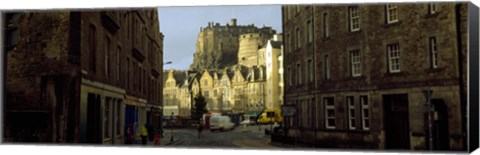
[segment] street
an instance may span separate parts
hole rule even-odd
[[[234,148],[257,149],[266,149],[279,148],[269,144],[269,138],[263,134],[265,128],[269,128],[269,126],[261,126],[261,132],[258,126],[248,126],[246,131],[242,126],[237,126],[234,130],[228,131],[218,131],[212,132],[207,129],[203,130],[200,139],[198,136],[198,131],[192,128],[178,129],[173,129],[174,142],[170,144],[171,129],[166,129],[166,136],[163,138],[161,143],[166,147],[181,147],[204,148]]]

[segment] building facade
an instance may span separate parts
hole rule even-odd
[[[123,143],[125,129],[129,126],[148,124],[153,125],[155,129],[159,127],[160,110],[162,105],[162,86],[163,36],[159,31],[158,15],[156,10],[143,10],[71,12],[69,11],[7,13],[6,18],[5,33],[8,37],[5,48],[7,80],[6,85],[7,95],[5,123],[5,141],[13,141],[22,142],[27,141],[69,143],[91,143],[118,144]],[[23,125],[16,122],[38,122],[31,125]]]
[[[266,61],[266,85],[265,92],[266,94],[265,105],[267,109],[279,108],[284,103],[280,102],[283,100],[282,90],[283,92],[283,86],[282,88],[283,83],[280,78],[284,77],[282,73],[284,68],[281,68],[281,59],[283,58],[282,53],[283,50],[282,45],[283,44],[282,40],[281,35],[276,35],[266,43],[264,56]]]
[[[297,111],[295,116],[286,118],[285,124],[288,131],[288,136],[294,138],[296,142],[323,147],[397,149],[422,150],[432,149],[445,150],[465,150],[465,129],[464,123],[466,92],[465,84],[467,51],[466,46],[466,37],[467,3],[391,3],[387,4],[373,4],[284,6],[282,10],[285,39],[285,97],[285,103],[296,107]]]

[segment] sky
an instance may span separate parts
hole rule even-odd
[[[282,33],[281,20],[281,5],[244,5],[242,6],[209,6],[159,7],[158,10],[160,26],[160,31],[164,34],[163,47],[164,54],[163,58],[164,62],[171,61],[173,62],[170,64],[165,64],[164,70],[174,69],[177,70],[186,70],[193,61],[193,56],[195,49],[197,38],[201,27],[207,27],[208,22],[220,23],[220,26],[230,22],[233,17],[237,19],[237,25],[242,25],[253,24],[258,27],[263,27],[263,25],[271,27],[278,33]]]

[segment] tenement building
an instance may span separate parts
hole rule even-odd
[[[6,76],[5,85],[6,91],[4,141],[9,142],[42,142],[71,143],[122,144],[127,130],[144,124],[153,125],[155,132],[158,128],[162,103],[163,35],[159,31],[158,15],[156,9],[143,9],[145,10],[101,11],[89,11],[75,12],[67,11],[45,12],[32,12],[6,13],[4,29],[5,39]]]
[[[384,4],[317,5],[287,6],[282,7],[285,54],[284,64],[285,72],[285,104],[296,107],[297,111],[294,116],[284,118],[288,137],[298,144],[313,145],[319,147],[398,149],[421,150],[435,149],[440,150],[466,150],[466,140],[465,111],[466,101],[467,15],[467,3],[390,3]]]

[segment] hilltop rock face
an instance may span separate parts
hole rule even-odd
[[[196,50],[194,54],[194,58],[193,62],[190,66],[190,70],[196,70],[201,71],[205,69],[222,69],[228,66],[238,64],[238,60],[239,40],[240,35],[250,33],[257,33],[265,36],[269,38],[277,32],[270,27],[265,27],[259,28],[253,25],[236,25],[236,19],[232,19],[231,22],[225,25],[221,25],[218,23],[214,23],[210,22],[207,27],[201,29],[198,35],[196,46]]]

